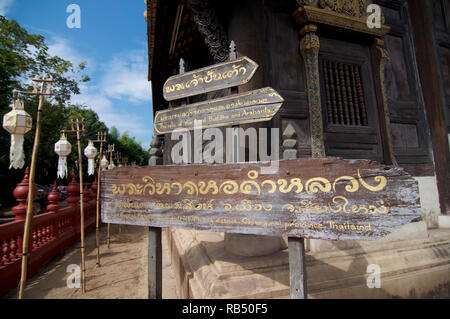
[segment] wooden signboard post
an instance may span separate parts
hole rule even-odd
[[[417,182],[400,168],[387,166],[366,160],[346,160],[339,158],[311,158],[307,159],[288,159],[280,161],[278,173],[260,176],[260,169],[268,163],[243,163],[212,165],[196,165],[133,167],[118,168],[104,173],[102,177],[102,217],[105,222],[123,224],[149,226],[149,298],[161,298],[162,271],[161,264],[161,227],[207,230],[234,233],[275,236],[288,236],[292,298],[306,298],[306,287],[305,260],[303,239],[310,238],[333,240],[373,240],[383,237],[397,229],[421,216]],[[270,120],[280,108],[284,100],[276,91],[270,87],[161,111],[156,114],[153,127],[158,135],[170,133],[179,128],[190,130],[195,129],[195,121],[202,121],[202,128],[228,126]],[[240,85],[249,81],[259,66],[247,57],[242,58],[174,76],[168,79],[163,89],[165,99],[169,101]]]

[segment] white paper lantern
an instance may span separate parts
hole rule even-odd
[[[18,169],[23,168],[25,162],[23,148],[24,134],[31,130],[32,126],[32,118],[24,109],[23,102],[18,98],[14,103],[13,110],[3,116],[3,126],[11,135],[10,158],[10,169],[13,168]]]
[[[97,150],[94,146],[92,141],[89,141],[88,145],[85,149],[84,151],[84,155],[88,158],[88,175],[93,175],[95,172],[95,158],[97,154]]]
[[[64,178],[68,175],[67,170],[67,156],[70,154],[71,150],[71,145],[67,140],[64,134],[63,133],[60,139],[55,145],[55,152],[59,155],[58,168],[57,175],[60,179]]]
[[[101,161],[101,165],[100,163],[102,170],[106,170],[106,167],[107,169],[109,163],[108,160],[107,160],[105,155],[103,155],[103,157]]]

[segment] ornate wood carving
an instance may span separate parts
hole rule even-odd
[[[297,0],[297,2],[300,6],[294,13],[294,17],[298,24],[303,25],[309,23],[313,23],[324,24],[342,28],[358,32],[379,36],[383,36],[390,31],[390,27],[383,25],[379,28],[370,29],[367,25],[367,6],[372,1],[360,0]]]
[[[216,63],[228,61],[229,52],[227,36],[223,27],[220,23],[214,10],[209,1],[205,0],[188,0],[187,3],[188,8],[193,12],[195,21],[198,27],[199,32],[204,36],[206,44]]]
[[[313,158],[325,157],[325,153],[323,131],[323,124],[320,91],[319,66],[318,63],[318,55],[320,47],[320,42],[318,37],[315,33],[317,27],[313,25],[306,25],[300,32],[303,37],[300,44],[300,48],[303,58],[306,70],[307,86],[310,119],[311,139],[311,153]]]

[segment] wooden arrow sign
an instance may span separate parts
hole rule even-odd
[[[243,57],[238,59],[231,61],[214,65],[193,71],[173,76],[168,79],[164,85],[163,90],[163,95],[166,100],[169,101],[205,93],[213,91],[241,85],[247,82],[252,78],[258,67],[258,65],[248,57]]]
[[[194,121],[202,121],[202,128],[226,126],[256,122],[266,121],[272,119],[282,105],[284,100],[273,88],[267,87],[265,88],[225,97],[161,111],[156,114],[154,121],[154,129],[157,135],[170,133],[176,129],[183,129],[194,130]]]
[[[280,161],[278,174],[260,175],[260,168],[268,163],[245,163],[210,165],[158,166],[139,168],[117,168],[102,174],[102,221],[109,223],[205,230],[249,234],[339,240],[373,240],[384,236],[421,216],[418,187],[416,180],[399,168],[383,165],[367,160],[345,160],[338,158],[324,158],[318,159],[305,158]]]

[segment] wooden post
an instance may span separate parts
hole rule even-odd
[[[115,146],[113,143],[112,145],[108,145],[108,149],[107,153],[111,154],[110,155],[110,160],[109,164],[108,169],[111,169],[115,167],[113,161],[113,154],[115,147]],[[109,250],[110,246],[110,233],[111,225],[109,222],[107,225],[107,247]]]
[[[84,204],[83,181],[82,158],[82,153],[81,149],[79,120],[77,118],[76,122],[77,140],[78,151],[79,163],[79,173],[80,195],[80,214],[81,220],[80,218],[81,224],[81,250],[82,260],[81,264],[82,278],[82,291],[84,294],[86,290],[85,273],[86,272],[85,265],[85,239],[84,241],[85,236],[84,231],[85,231],[84,226]],[[84,121],[83,123],[83,132],[84,130]]]
[[[51,87],[53,80],[51,76],[48,80],[45,74],[42,79],[33,79],[36,89],[38,83],[41,83],[41,87],[40,92],[35,91],[31,92],[24,92],[16,91],[20,93],[39,96],[39,101],[37,113],[36,130],[32,154],[31,165],[29,179],[29,187],[27,203],[27,208],[24,229],[22,253],[22,257],[21,278],[19,286],[18,299],[23,299],[24,292],[27,276],[28,248],[30,236],[31,224],[31,219],[33,214],[34,182],[38,151],[39,147],[41,131],[42,111],[44,99],[44,95],[51,95]],[[47,89],[45,89],[47,83]]]
[[[302,37],[300,44],[300,49],[305,66],[307,77],[308,100],[310,120],[311,148],[312,157],[317,158],[325,157],[325,149],[323,131],[323,124],[321,103],[320,90],[320,84],[318,58],[320,43],[319,37],[314,33],[318,28],[314,25],[306,25],[301,29],[300,34]],[[291,299],[307,299],[305,244],[303,238],[288,238],[290,270],[290,285]],[[285,138],[284,143],[291,144],[293,149],[296,143],[292,144],[291,142],[296,139],[294,127],[287,128],[283,134]],[[284,157],[286,159],[296,158],[296,151],[294,152],[285,150]]]
[[[307,293],[306,266],[304,238],[295,238],[289,237],[288,240],[289,257],[290,277],[290,293],[291,299],[307,299]]]
[[[103,154],[103,145],[106,141],[106,137],[107,133],[97,132],[97,139],[95,142],[100,142],[100,148],[98,164],[97,182],[96,203],[96,237],[97,253],[97,257],[96,266],[101,268],[100,257],[100,204],[101,182],[101,174],[102,170],[101,166],[101,162]]]
[[[107,247],[109,250],[110,246],[110,225],[112,224],[108,223],[107,226]]]
[[[77,138],[78,156],[79,180],[80,207],[80,223],[81,257],[81,271],[82,279],[81,277],[82,285],[82,292],[85,293],[86,289],[85,278],[85,274],[86,270],[85,265],[85,240],[84,208],[84,202],[83,179],[82,160],[81,141],[81,137],[80,133],[85,131],[84,124],[84,120],[75,119],[76,121],[71,120],[71,130],[63,130],[62,133],[76,133]],[[83,126],[80,128],[80,124]],[[76,124],[76,127],[73,126]]]
[[[288,240],[289,260],[290,278],[290,293],[291,299],[307,299],[306,271],[305,248],[304,238],[299,238],[289,237]],[[283,159],[297,159],[297,151],[296,147],[297,143],[297,136],[294,127],[289,123],[282,134]]]
[[[161,235],[162,233],[161,228],[157,227],[149,227],[148,250],[148,299],[162,299],[162,239]]]
[[[162,229],[158,227],[149,227],[148,240],[148,299],[162,299]],[[149,162],[150,166],[162,165],[162,155],[161,148],[162,144],[161,137],[155,136],[151,143],[151,156]]]

